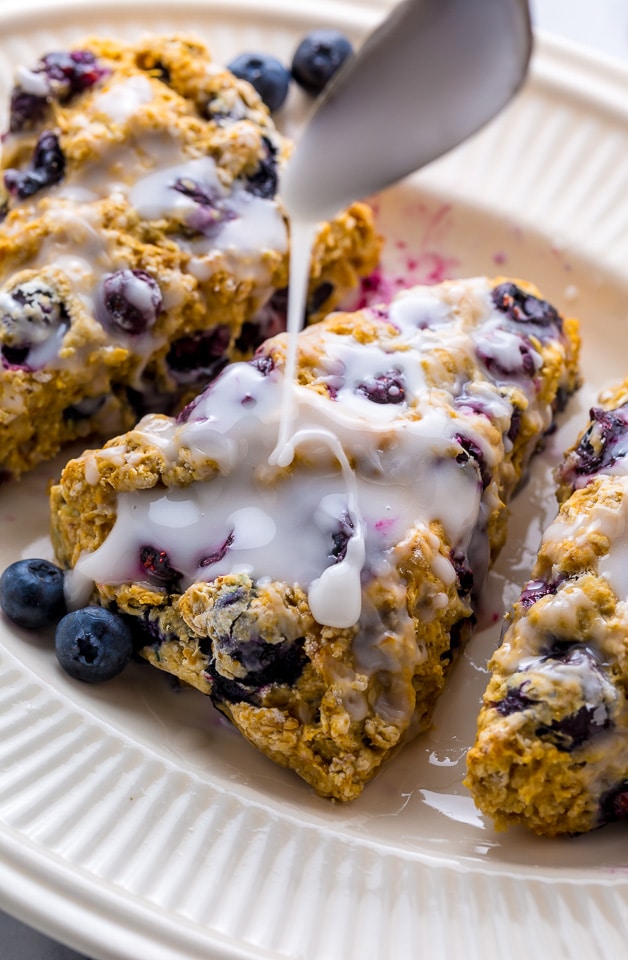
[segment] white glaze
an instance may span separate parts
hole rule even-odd
[[[436,339],[462,371],[475,361],[477,346],[505,320],[493,310],[486,280],[469,283],[479,309],[464,317],[446,307],[449,323],[441,324],[445,307],[423,291],[405,295],[402,310],[394,310],[400,328],[368,344],[317,326],[302,333],[297,346],[318,358],[312,372],[321,383],[333,383],[333,395],[322,395],[274,369],[267,377],[250,364],[234,364],[226,370],[198,400],[187,422],[177,424],[162,417],[147,417],[137,426],[138,436],[159,449],[168,462],[176,462],[182,449],[193,463],[215,462],[220,475],[188,487],[120,495],[115,528],[97,552],[80,558],[78,572],[99,582],[128,582],[147,578],[139,563],[139,550],[147,545],[167,552],[172,567],[182,574],[181,585],[238,571],[306,587],[314,615],[320,623],[341,628],[364,622],[361,593],[364,579],[387,568],[391,550],[419,526],[435,551],[432,567],[443,585],[431,600],[435,612],[447,602],[445,588],[456,580],[451,560],[438,553],[439,541],[428,532],[431,521],[440,521],[452,548],[466,552],[495,495],[490,485],[483,495],[474,463],[461,458],[457,434],[466,436],[497,462],[500,452],[489,447],[479,426],[493,413],[507,432],[512,407],[489,380],[474,385],[475,396],[482,394],[487,401],[482,415],[453,405],[461,381],[456,373],[431,393],[426,380]],[[400,372],[406,392],[402,403],[380,404],[368,400],[356,387],[392,369]],[[337,563],[330,553],[343,516],[351,518],[352,529],[344,558]],[[425,319],[432,305],[440,323],[424,328],[411,317]],[[541,422],[549,424],[551,410],[538,410]],[[529,384],[529,400],[535,403],[535,391]],[[294,317],[302,317],[301,306],[296,306]],[[117,456],[111,449],[98,456]],[[292,465],[288,473],[275,470]]]

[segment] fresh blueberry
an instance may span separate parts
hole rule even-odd
[[[154,325],[163,305],[162,294],[158,283],[148,272],[138,269],[123,269],[105,276],[102,287],[102,303],[104,310],[106,323],[127,334],[135,335],[142,334]]]
[[[249,82],[255,89],[270,111],[274,112],[280,109],[287,97],[290,79],[290,74],[286,67],[276,58],[270,55],[262,53],[242,53],[228,64],[228,69],[238,78]]]
[[[133,652],[133,643],[131,631],[123,619],[118,615],[98,606],[90,606],[67,614],[62,618],[57,627],[55,638],[55,651],[59,664],[73,678],[84,682],[97,683],[111,679],[120,673],[129,661]]]
[[[405,402],[405,382],[401,371],[397,369],[392,369],[385,373],[362,382],[357,385],[355,390],[372,402],[379,404],[397,404]]]
[[[7,169],[4,174],[4,183],[9,195],[20,200],[28,198],[46,187],[59,183],[63,179],[65,172],[65,157],[60,146],[57,134],[52,131],[44,131],[40,136],[35,147],[31,166],[25,170]]]
[[[174,377],[181,383],[200,378],[211,381],[228,362],[227,352],[231,339],[231,330],[226,324],[220,324],[206,331],[193,334],[174,341],[167,354],[166,361]]]
[[[353,51],[350,41],[341,33],[332,29],[318,29],[312,31],[301,41],[294,54],[291,66],[292,77],[308,93],[315,96],[319,94]]]
[[[43,559],[25,559],[13,563],[5,570],[0,578],[0,606],[8,618],[19,626],[29,629],[39,629],[55,623],[66,613],[64,594],[64,575],[62,569]]]
[[[553,306],[547,302],[524,291],[514,283],[506,282],[495,287],[492,292],[492,300],[497,310],[516,323],[532,324],[543,327],[554,326],[560,330],[562,326],[561,317]]]
[[[149,545],[145,545],[140,550],[140,563],[143,570],[151,581],[161,587],[165,587],[171,590],[176,590],[182,574],[172,567],[170,559],[166,551],[161,550]]]

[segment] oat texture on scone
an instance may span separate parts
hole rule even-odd
[[[51,495],[53,541],[74,603],[95,601],[123,613],[133,623],[138,651],[155,666],[200,689],[269,758],[296,771],[323,796],[350,801],[407,739],[427,727],[449,670],[473,627],[476,602],[486,571],[505,540],[508,502],[536,447],[577,383],[577,322],[564,318],[531,286],[507,280],[478,278],[407,290],[387,305],[333,314],[299,334],[296,380],[285,379],[286,335],[265,342],[252,361],[232,364],[175,419],[154,415],[142,419],[132,431],[69,462]]]
[[[17,70],[2,149],[3,197],[0,201],[0,476],[15,476],[58,451],[62,444],[93,433],[110,436],[128,428],[146,411],[170,411],[179,399],[200,390],[228,360],[250,357],[260,342],[285,327],[289,226],[278,193],[279,173],[291,149],[253,88],[219,65],[196,38],[152,37],[131,46],[90,38],[71,51],[51,52]],[[381,246],[370,207],[358,202],[329,222],[319,224],[309,278],[308,317],[316,321],[375,267]]]
[[[628,538],[628,382],[604,394],[590,413],[590,421],[557,470],[559,513],[545,532],[530,582],[525,585],[514,608],[502,643],[490,662],[492,673],[479,719],[477,740],[469,754],[467,783],[480,809],[492,817],[499,828],[522,823],[540,835],[579,834],[628,817]]]

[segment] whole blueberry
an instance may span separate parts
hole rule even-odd
[[[331,29],[318,29],[310,32],[301,42],[294,53],[291,68],[293,78],[306,92],[315,96],[319,94],[353,51],[350,41],[341,32]]]
[[[102,289],[104,310],[109,324],[125,333],[133,335],[141,334],[153,326],[163,306],[163,298],[158,282],[146,271],[139,269],[123,269],[105,276]]]
[[[228,69],[238,78],[248,81],[255,89],[270,111],[274,112],[280,109],[287,97],[290,79],[290,74],[286,67],[276,58],[266,53],[241,53],[228,64]]]
[[[8,618],[19,626],[29,629],[40,629],[56,623],[66,612],[63,586],[64,582],[64,575],[61,569],[45,559],[25,559],[13,563],[5,570],[0,578],[0,606]]]
[[[59,663],[66,672],[75,679],[86,682],[95,683],[111,679],[120,673],[130,659],[133,651],[133,644],[131,632],[124,620],[118,615],[98,606],[90,606],[66,614],[58,624],[55,636],[55,651]]]

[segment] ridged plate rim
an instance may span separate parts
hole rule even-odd
[[[216,836],[223,816],[223,833],[235,819],[241,834],[227,852],[253,851],[259,878],[267,866],[280,871],[285,858],[296,887],[299,847],[319,882],[333,869],[328,891],[312,893],[312,914],[301,904],[300,921],[311,939],[301,942],[293,920],[282,932],[263,924],[263,913],[279,916],[277,903],[259,904],[248,891],[228,922],[207,926],[136,891],[32,839],[26,812],[20,829],[0,818],[0,887],[4,907],[30,923],[101,960],[132,960],[145,956],[233,960],[353,957],[372,944],[364,930],[376,932],[391,958],[414,954],[436,948],[445,956],[457,955],[464,936],[466,956],[496,960],[504,955],[527,957],[531,950],[552,948],[554,957],[598,956],[602,936],[611,956],[621,951],[621,920],[628,905],[628,870],[601,871],[524,867],[435,856],[379,842],[315,822],[301,823],[282,803],[272,804],[248,789],[232,797],[161,756],[154,756],[131,736],[77,705],[69,695],[46,690],[39,677],[3,646],[0,628],[0,755],[14,757],[10,773],[23,787],[25,805],[44,801],[72,781],[73,764],[42,763],[42,781],[16,759],[21,743],[30,743],[31,730],[14,712],[27,695],[40,705],[59,734],[77,749],[76,763],[88,767],[92,756],[131,780],[143,763],[158,784],[171,778],[188,791],[184,801],[193,805],[199,783],[205,800],[211,794],[216,808],[206,814],[205,836]],[[549,97],[607,121],[612,130],[628,124],[628,70],[597,55],[587,55],[570,44],[539,40],[529,86],[513,109],[478,137],[417,176],[421,189],[474,202],[475,206],[549,229],[533,206],[524,205],[517,191],[491,192],[489,171],[484,171],[483,189],[460,176],[486,155],[520,120],[528,97]],[[187,24],[215,13],[239,23],[250,17],[303,24],[327,21],[361,30],[371,27],[390,4],[371,0],[305,2],[294,9],[284,0],[188,0],[177,5],[178,16]],[[35,0],[28,4],[5,4],[0,11],[3,47],[19,29],[27,39],[64,23],[84,32],[97,21],[135,23],[149,10],[155,18],[167,16],[171,5],[163,0],[115,0],[105,5],[91,4],[88,13],[80,0],[57,4]],[[559,231],[570,229],[573,246],[614,275],[628,259],[628,212],[604,235],[586,230],[586,217],[575,226],[565,211],[550,225]],[[249,913],[258,925],[241,934],[237,921]],[[524,922],[529,935],[524,946],[510,935]],[[22,801],[18,792],[0,803],[0,810]],[[281,886],[288,900],[308,893]],[[239,881],[225,876],[221,884],[229,890]],[[0,765],[0,797],[8,768]],[[180,801],[170,789],[168,811]],[[321,929],[327,923],[333,933],[333,943]],[[552,932],[557,913],[561,918],[558,931]],[[192,883],[194,863],[186,865]],[[128,769],[119,759],[128,755]]]

